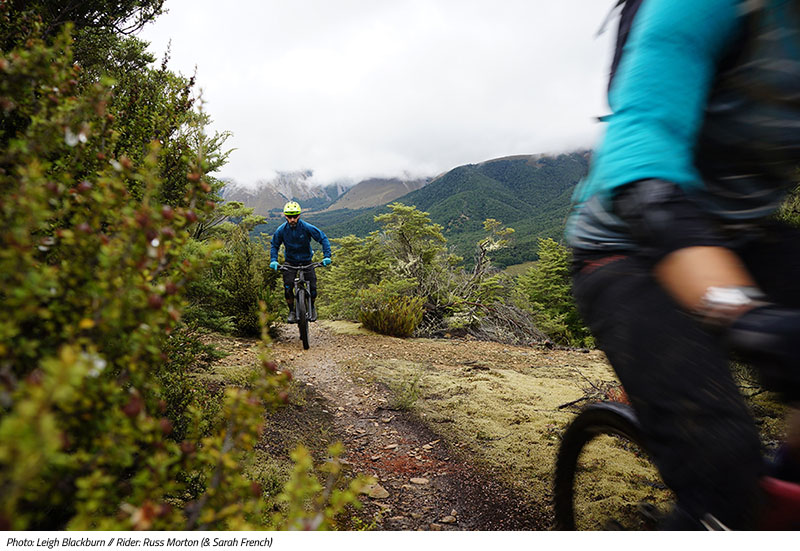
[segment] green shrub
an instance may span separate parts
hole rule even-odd
[[[317,305],[320,315],[328,318],[355,321],[359,320],[359,305],[353,298],[360,290],[380,283],[387,275],[391,263],[387,252],[374,234],[363,239],[352,235],[332,240],[335,247],[333,256],[336,261],[327,269],[317,271],[319,295]]]
[[[360,306],[359,321],[367,328],[382,334],[399,337],[409,337],[413,334],[422,319],[424,300],[420,297],[389,294],[376,285],[360,292],[358,298]]]
[[[214,242],[191,240],[184,249],[184,260],[195,263],[197,259],[206,258],[205,266],[196,277],[186,285],[186,295],[187,302],[183,315],[183,320],[191,326],[227,334],[232,334],[235,330],[234,317],[226,311],[226,306],[230,299],[228,291],[220,282],[222,274],[230,260],[230,252],[222,247],[222,243],[218,241]]]
[[[224,268],[221,281],[221,285],[230,298],[223,306],[223,311],[232,317],[237,334],[244,336],[257,336],[260,332],[258,304],[264,293],[264,276],[268,263],[268,258],[263,248],[256,243],[250,240],[248,233],[243,228],[237,227],[230,235],[226,248],[230,253],[229,260]]]
[[[250,240],[245,226],[230,224],[226,232],[217,232],[224,240],[193,241],[187,249],[187,258],[201,257],[205,253],[209,259],[199,276],[188,285],[187,292],[188,304],[184,318],[192,325],[219,332],[244,336],[256,336],[260,333],[259,302],[267,304],[267,324],[270,328],[283,310],[282,292],[275,290],[279,278],[276,272],[268,269],[268,256],[263,244]]]

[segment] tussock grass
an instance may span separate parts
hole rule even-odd
[[[361,324],[343,320],[319,320],[317,323],[334,332],[335,333],[345,335],[374,335],[377,334],[363,327]]]
[[[216,363],[206,372],[196,374],[197,378],[205,383],[216,384],[222,386],[228,386],[249,387],[252,380],[257,374],[261,373],[259,365],[252,363],[231,364],[221,363]]]

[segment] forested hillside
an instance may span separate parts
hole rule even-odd
[[[494,261],[500,267],[535,259],[538,237],[561,238],[572,192],[578,181],[585,175],[588,168],[588,151],[554,156],[523,156],[504,158],[455,168],[418,190],[396,200],[429,213],[432,221],[441,225],[445,236],[456,252],[469,263],[475,244],[483,233],[483,220],[492,218],[516,230],[512,244],[495,256]],[[329,237],[338,237],[350,234],[363,236],[379,227],[374,219],[375,215],[388,211],[386,206],[368,209],[335,211],[309,214],[306,219],[324,230]]]

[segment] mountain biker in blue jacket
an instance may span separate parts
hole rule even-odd
[[[606,132],[592,159],[590,172],[576,191],[566,236],[574,251],[573,288],[580,311],[618,374],[642,423],[657,466],[678,500],[664,528],[691,529],[718,522],[732,528],[752,528],[761,497],[758,480],[764,471],[758,431],[728,367],[729,352],[734,351],[758,367],[767,388],[778,392],[790,404],[800,404],[800,231],[772,217],[796,182],[800,153],[800,0],[644,0],[637,14],[609,92],[610,115]],[[800,454],[800,441],[781,450],[783,473],[795,470]]]
[[[285,263],[291,266],[300,266],[307,265],[312,262],[313,251],[311,245],[311,238],[321,244],[323,251],[323,265],[327,266],[331,264],[331,249],[329,241],[325,234],[318,228],[300,219],[301,207],[297,202],[291,201],[285,204],[283,211],[286,221],[277,228],[271,239],[270,266],[273,270],[278,270],[278,253],[282,243],[285,248]],[[293,286],[295,273],[291,271],[283,271],[284,292],[289,310],[288,322],[293,323],[297,322],[294,310]],[[311,267],[306,272],[306,281],[308,282],[311,301],[311,320],[316,319],[315,301],[317,293],[315,268]]]

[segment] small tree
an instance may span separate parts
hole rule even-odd
[[[383,225],[379,235],[390,256],[394,261],[393,268],[400,276],[416,279],[421,290],[427,289],[430,284],[430,276],[437,271],[448,266],[452,266],[461,259],[447,253],[446,240],[442,233],[443,228],[438,224],[432,223],[428,213],[420,211],[415,206],[407,206],[396,202],[389,205],[391,212],[375,217],[375,221]]]
[[[413,206],[407,206],[397,202],[389,205],[391,212],[375,217],[375,221],[383,225],[378,237],[392,259],[391,278],[395,280],[413,280],[416,284],[412,293],[422,298],[425,304],[424,322],[436,324],[444,317],[447,309],[452,302],[452,290],[456,283],[453,277],[454,271],[461,258],[448,251],[441,226],[432,222],[428,213],[419,210]]]
[[[246,336],[256,336],[260,333],[259,316],[259,301],[266,299],[265,276],[268,260],[265,250],[257,243],[251,240],[245,228],[238,225],[231,233],[225,248],[230,252],[229,260],[223,270],[221,284],[231,299],[223,306],[225,312],[232,316],[238,334]]]
[[[514,229],[505,227],[498,221],[494,219],[486,219],[483,224],[487,235],[476,244],[475,264],[471,273],[459,291],[459,295],[469,302],[473,302],[489,304],[505,298],[503,290],[505,286],[505,274],[492,267],[491,258],[491,253],[505,248],[510,245]]]
[[[571,293],[571,284],[569,272],[570,253],[568,249],[550,238],[538,240],[539,250],[539,258],[536,264],[518,278],[518,286],[519,302],[522,307],[532,313],[537,327],[551,337],[555,341],[574,346],[583,346],[592,345],[593,341],[588,329],[583,324]]]
[[[454,271],[452,279],[456,282],[452,287],[447,323],[448,329],[472,329],[486,322],[493,323],[497,321],[489,319],[502,315],[497,312],[498,304],[506,301],[510,288],[510,278],[503,272],[493,267],[491,261],[491,253],[507,247],[510,243],[510,237],[515,231],[511,228],[505,228],[496,219],[486,219],[483,224],[487,235],[476,244],[475,263],[472,270],[468,272],[461,270]]]
[[[379,308],[376,302],[384,299],[406,304],[398,297],[417,297],[421,300],[411,301],[415,313],[420,304],[425,304],[425,315],[441,317],[441,306],[449,301],[450,287],[453,283],[452,272],[459,258],[448,253],[441,226],[432,223],[428,214],[400,203],[391,203],[389,213],[376,216],[375,220],[382,225],[382,229],[362,239],[351,235],[334,241],[339,247],[334,253],[338,260],[327,273],[321,271],[320,280],[325,289],[323,313],[355,321],[361,318],[362,307],[373,313]],[[376,289],[378,298],[367,300],[369,293],[358,293],[366,289]],[[358,295],[367,302],[352,299]]]
[[[381,245],[376,231],[365,238],[361,238],[351,235],[332,240],[335,248],[334,253],[336,260],[328,269],[317,271],[321,293],[321,299],[318,303],[320,314],[331,318],[355,321],[359,320],[359,303],[354,299],[360,290],[379,284],[388,275],[391,263],[388,251]]]

